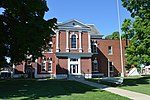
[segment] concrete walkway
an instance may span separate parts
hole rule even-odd
[[[96,83],[84,80],[78,79],[76,79],[74,80],[88,85],[98,88],[102,88],[101,89],[112,93],[117,94],[121,96],[128,97],[129,99],[136,100],[150,100],[150,96],[145,94],[134,92],[122,89],[113,87],[109,87],[109,86]]]

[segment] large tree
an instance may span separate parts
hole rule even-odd
[[[132,65],[136,65],[134,66],[140,67],[140,64],[149,65],[150,65],[150,0],[122,0],[122,5],[131,13],[131,17],[135,18],[135,19],[132,23],[129,19],[125,19],[124,23],[122,27],[122,30],[127,34],[130,36],[131,40],[129,47],[128,47],[126,52],[127,54],[127,66],[130,67]]]
[[[56,18],[51,19],[47,20],[44,19],[44,14],[49,10],[48,8],[45,0],[0,0],[0,8],[3,8],[4,10],[3,14],[0,15],[0,64],[5,61],[5,57],[9,57],[11,58],[11,62],[16,64],[27,58],[26,57],[25,54],[29,53],[30,54],[35,58],[39,56],[41,56],[41,48],[51,39],[51,35],[55,34],[54,31],[55,28],[56,30],[56,22],[57,22]]]

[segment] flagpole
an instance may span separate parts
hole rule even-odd
[[[121,66],[122,72],[121,73],[121,77],[124,77],[124,71],[123,58],[122,45],[121,32],[120,18],[120,13],[118,12],[120,12],[119,8],[119,4],[118,0],[117,1],[117,7],[118,21],[118,27],[120,39],[120,48],[121,62]]]

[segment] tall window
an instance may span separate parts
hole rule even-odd
[[[113,63],[109,61],[109,64],[110,72],[114,72],[114,70]]]
[[[96,42],[92,42],[91,46],[92,50],[92,53],[97,53],[97,43]]]
[[[50,71],[51,73],[52,69],[52,61],[49,61],[48,64],[48,71]]]
[[[48,52],[52,52],[52,42],[49,42],[47,46],[47,48]]]
[[[96,58],[93,62],[93,72],[98,72],[98,64]]]
[[[108,54],[111,55],[112,53],[112,46],[108,46]]]
[[[76,35],[74,33],[71,37],[71,48],[76,48]]]
[[[41,71],[46,71],[46,62],[47,61],[43,60],[41,66],[42,67]]]

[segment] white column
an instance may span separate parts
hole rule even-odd
[[[68,75],[70,75],[70,58],[68,56]]]
[[[25,73],[25,61],[23,61],[23,73]]]
[[[68,45],[69,41],[68,40],[69,30],[66,30],[66,52],[69,52],[69,46]]]
[[[82,75],[81,74],[81,69],[82,71],[81,66],[81,58],[78,58],[78,74]]]
[[[37,58],[35,61],[35,67],[34,65],[35,72],[34,73],[34,77],[37,78]]]
[[[56,34],[56,52],[59,52],[59,31],[57,29]]]
[[[81,31],[79,31],[79,52],[82,52],[82,39],[81,35],[82,35]]]
[[[91,50],[91,45],[90,36],[90,32],[88,32],[88,51],[90,54]]]
[[[110,77],[110,66],[109,62],[110,60],[108,58],[108,77]]]

